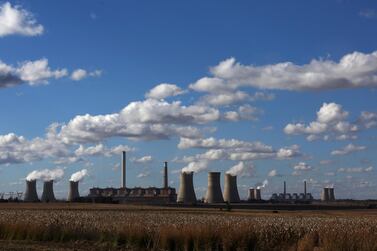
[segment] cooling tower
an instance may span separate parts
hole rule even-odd
[[[185,173],[187,172],[182,172],[180,178],[180,185],[179,192],[177,197],[177,201],[178,203],[182,203],[189,204],[196,203],[196,197],[193,184],[193,172]]]
[[[36,180],[32,180],[30,181],[26,180],[26,189],[24,197],[24,201],[27,202],[35,202],[39,201],[36,189]]]
[[[249,201],[254,200],[255,200],[255,191],[254,190],[256,189],[250,188],[249,191],[248,195],[248,199]]]
[[[237,187],[237,175],[225,174],[224,195],[223,193],[224,199],[225,201],[231,203],[235,203],[240,202],[240,199]]]
[[[254,190],[255,201],[256,200],[261,200],[261,189],[258,189],[258,188]]]
[[[323,190],[321,196],[321,200],[324,201],[328,201],[329,199],[329,188],[323,188]]]
[[[164,184],[163,184],[165,189],[169,188],[168,187],[168,162],[165,161],[164,164],[165,164],[164,167]]]
[[[223,203],[224,201],[223,196],[221,191],[220,180],[220,172],[209,172],[208,175],[208,185],[207,192],[205,198],[205,203]]]
[[[43,191],[41,199],[44,202],[52,202],[56,200],[54,195],[53,188],[53,180],[49,181],[45,181],[44,184]]]
[[[70,186],[67,200],[71,202],[78,201],[76,200],[80,197],[78,187],[79,182],[77,181],[70,181]]]
[[[335,188],[328,188],[328,196],[330,201],[334,201],[335,200],[334,189]]]

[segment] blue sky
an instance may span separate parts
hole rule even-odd
[[[373,1],[189,1],[66,1],[62,2],[30,1],[0,2],[0,115],[2,119],[0,125],[0,192],[24,191],[24,178],[33,170],[64,169],[64,174],[54,186],[58,197],[65,197],[71,173],[88,168],[88,175],[81,184],[81,193],[86,194],[91,186],[120,186],[120,150],[128,149],[128,186],[160,186],[162,182],[161,169],[165,160],[169,161],[171,185],[177,188],[180,169],[195,171],[194,181],[199,197],[205,192],[208,170],[237,173],[241,197],[246,197],[246,189],[268,180],[268,184],[262,193],[266,198],[273,192],[280,192],[283,180],[288,181],[288,192],[301,192],[303,179],[309,181],[309,189],[317,199],[323,186],[334,186],[337,198],[377,198],[376,185],[377,63],[377,32],[377,4]]]

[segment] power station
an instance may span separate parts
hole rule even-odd
[[[252,188],[248,188],[248,195],[246,200],[241,200],[238,190],[237,181],[237,176],[229,173],[224,174],[224,181],[223,192],[221,185],[221,172],[209,172],[208,177],[207,190],[203,200],[198,200],[195,192],[193,172],[181,172],[179,189],[177,194],[175,188],[169,186],[168,173],[168,162],[165,161],[162,170],[162,187],[136,187],[130,188],[126,186],[126,152],[123,150],[121,162],[121,182],[119,188],[110,187],[104,188],[94,187],[89,189],[89,195],[81,197],[79,191],[79,181],[81,178],[74,179],[73,177],[69,182],[69,189],[67,199],[68,202],[89,202],[134,203],[157,204],[181,204],[185,205],[231,203],[264,203],[268,202],[275,203],[311,203],[314,199],[311,193],[307,193],[307,184],[305,180],[303,192],[299,193],[288,193],[286,181],[283,182],[283,193],[273,193],[269,200],[262,200],[262,187]],[[24,202],[52,202],[56,201],[53,188],[54,182],[53,180],[44,181],[42,197],[39,200],[37,190],[37,180],[26,180],[26,189],[24,195]],[[326,202],[335,200],[334,188],[325,187],[322,191],[320,200]]]

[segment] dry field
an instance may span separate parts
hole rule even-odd
[[[266,211],[234,210],[230,212],[213,209],[193,209],[116,205],[91,204],[14,204],[2,203],[0,207],[0,250],[319,250],[377,250],[377,210],[341,211],[311,211],[293,212],[281,211],[277,213]]]

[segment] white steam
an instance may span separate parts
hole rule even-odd
[[[35,180],[41,180],[46,181],[57,180],[62,178],[64,174],[64,170],[59,168],[51,170],[48,169],[40,170],[35,170],[28,174],[26,178],[26,180],[30,181]]]
[[[183,168],[182,167],[182,172],[186,173],[193,172],[197,173],[206,170],[208,167],[209,162],[204,160],[202,161],[194,162],[190,162],[188,165]]]
[[[248,176],[248,177],[252,176],[254,168],[253,164],[251,163],[246,163],[242,161],[239,162],[239,163],[229,169],[226,173],[234,176],[236,175],[241,177]]]
[[[72,174],[70,180],[71,181],[77,182],[82,180],[86,175],[87,177],[88,172],[87,169],[83,169],[77,172]]]
[[[257,189],[259,189],[263,188],[268,185],[268,180],[267,179],[263,181],[261,185],[257,186]]]

